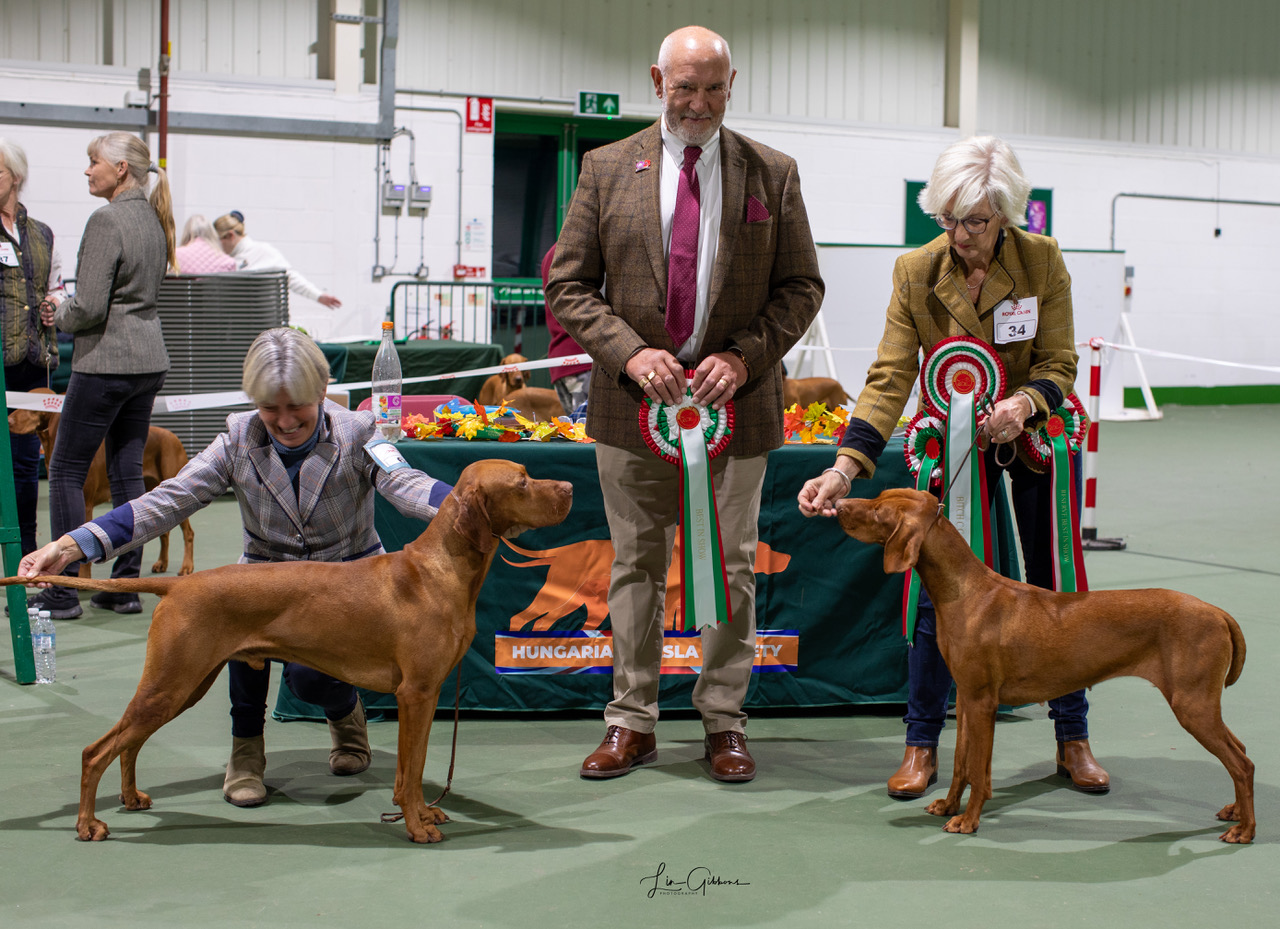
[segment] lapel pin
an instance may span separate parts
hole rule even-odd
[[[636,173],[646,170],[651,167],[651,160],[646,159],[635,162],[635,169]]]

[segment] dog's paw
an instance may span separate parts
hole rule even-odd
[[[436,806],[431,806],[426,808],[422,817],[423,822],[429,824],[440,824],[447,823],[451,821],[448,815],[440,808]]]
[[[944,799],[940,799],[932,802],[926,807],[926,812],[932,815],[939,816],[952,816],[958,811],[958,807],[952,806]]]
[[[969,823],[965,816],[955,816],[944,825],[944,830],[950,833],[967,834],[975,833],[978,829],[978,822]]]
[[[1216,818],[1221,821],[1238,821],[1240,817],[1236,814],[1236,803],[1226,804],[1216,815]]]
[[[77,839],[81,841],[102,841],[108,837],[109,831],[105,823],[98,819],[91,817],[83,817],[77,821]]]
[[[167,571],[168,564],[166,560],[158,560],[151,566],[151,573],[163,573]]]
[[[138,811],[149,810],[152,806],[152,800],[150,796],[144,792],[135,790],[132,794],[120,794],[120,800],[127,811]]]
[[[1219,836],[1220,841],[1232,844],[1251,844],[1254,838],[1255,830],[1254,826],[1246,826],[1242,824],[1237,824]]]
[[[416,829],[408,825],[408,820],[406,819],[410,839],[417,844],[434,844],[443,841],[444,837],[440,830],[431,825],[419,823]]]

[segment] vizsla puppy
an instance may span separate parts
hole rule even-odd
[[[532,387],[525,387],[505,395],[501,400],[509,407],[520,411],[526,418],[543,421],[550,421],[564,415],[564,409],[555,391],[544,388]]]
[[[788,409],[796,403],[802,411],[815,402],[825,403],[829,410],[848,402],[850,397],[836,379],[823,377],[801,378],[790,378],[784,376],[783,383],[784,409]]]
[[[476,400],[483,406],[497,405],[513,392],[525,387],[525,377],[522,371],[514,369],[489,376],[483,383]],[[501,361],[501,365],[514,365],[528,361],[526,357],[517,353],[506,355]]]
[[[936,607],[938,644],[957,685],[958,728],[953,779],[947,797],[928,806],[930,814],[952,816],[944,828],[950,832],[976,832],[982,807],[991,794],[991,762],[997,706],[1042,702],[1116,677],[1137,676],[1152,682],[1166,698],[1182,726],[1224,764],[1234,783],[1235,801],[1217,812],[1218,820],[1238,822],[1219,837],[1227,843],[1250,843],[1255,835],[1253,766],[1241,742],[1223,723],[1220,706],[1223,687],[1239,679],[1245,659],[1245,639],[1236,621],[1224,611],[1187,594],[1161,589],[1056,593],[999,576],[975,557],[958,531],[941,515],[937,498],[915,490],[893,488],[873,500],[843,499],[837,506],[839,522],[847,533],[860,541],[883,545],[886,574],[916,568]],[[957,816],[965,786],[972,788],[964,813]]]
[[[146,490],[150,491],[159,483],[176,475],[188,462],[188,456],[180,439],[172,431],[151,425],[143,455],[143,473]],[[60,413],[41,411],[15,410],[8,416],[10,431],[16,434],[36,433],[40,439],[47,467],[51,466],[54,445],[60,422]],[[91,520],[96,506],[111,503],[111,490],[106,464],[105,442],[98,449],[92,462],[84,485],[85,521]],[[180,525],[184,541],[183,559],[177,574],[184,577],[194,570],[194,533],[189,521],[184,520]],[[160,552],[151,569],[154,574],[167,571],[169,560],[169,532],[160,536]],[[90,577],[89,564],[82,563],[79,576]],[[44,388],[36,388],[33,393],[54,393]]]
[[[295,661],[366,689],[395,693],[399,712],[398,758],[393,800],[401,809],[410,839],[423,844],[444,838],[435,825],[448,820],[439,808],[425,805],[422,778],[429,735],[442,683],[463,657],[475,633],[476,600],[501,537],[510,538],[527,529],[557,524],[565,518],[572,503],[572,487],[566,482],[530,479],[523,466],[504,460],[484,460],[468,466],[426,530],[402,551],[344,563],[298,562],[232,565],[175,578],[96,580],[54,577],[2,579],[0,585],[46,581],[83,589],[145,592],[164,595],[151,620],[142,680],[118,724],[84,750],[77,834],[81,840],[105,840],[108,826],[94,816],[98,780],[114,758],[121,757],[121,800],[128,810],[150,809],[152,799],[136,787],[135,766],[138,753],[149,736],[204,696],[228,659],[237,659],[259,667],[266,658]]]

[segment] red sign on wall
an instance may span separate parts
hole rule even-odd
[[[453,267],[453,275],[455,280],[470,279],[479,279],[485,277],[486,269],[484,266],[469,266],[456,263]]]
[[[493,133],[493,98],[468,97],[466,102],[465,125],[465,131],[475,133]]]

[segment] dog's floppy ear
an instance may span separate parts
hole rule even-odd
[[[483,495],[471,489],[455,494],[459,505],[454,520],[454,529],[476,549],[486,554],[493,551],[497,545],[497,539],[493,533]]]
[[[918,559],[924,533],[922,520],[901,510],[894,512],[897,522],[884,545],[884,569],[887,574],[902,573],[915,566]]]

